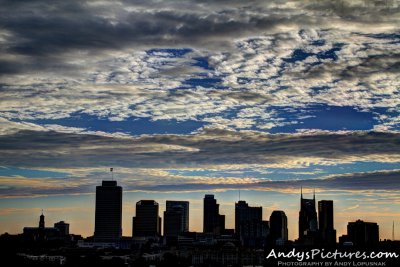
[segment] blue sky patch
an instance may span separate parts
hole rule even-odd
[[[102,131],[110,133],[121,132],[133,135],[152,134],[188,134],[206,125],[207,123],[191,120],[182,121],[172,120],[159,120],[153,121],[149,118],[134,117],[128,118],[123,121],[111,121],[106,118],[99,118],[99,117],[82,113],[76,113],[67,118],[53,120],[49,119],[45,119],[31,120],[30,122],[42,125],[47,124],[55,124],[70,127],[84,128],[90,131]]]
[[[207,70],[215,70],[209,65],[208,58],[206,57],[196,57],[192,59],[195,60],[195,63],[193,63],[193,67],[194,66],[200,67]]]
[[[300,49],[296,49],[292,54],[291,58],[288,58],[284,59],[285,62],[292,63],[299,61],[303,61],[304,60],[308,57],[314,55],[313,53],[309,53],[304,51],[305,50]]]
[[[292,124],[274,128],[269,131],[272,133],[287,133],[294,132],[298,129],[316,129],[337,131],[338,130],[371,130],[377,122],[373,112],[365,112],[359,111],[352,107],[346,106],[342,107],[336,106],[316,105],[301,110],[293,109],[272,109],[278,112],[278,117],[285,118],[286,121],[298,121],[298,124]]]
[[[288,58],[282,59],[286,62],[290,63],[294,63],[298,61],[302,61],[306,59],[307,57],[316,55],[319,60],[329,59],[336,60],[338,59],[336,52],[340,51],[343,46],[343,44],[339,43],[336,44],[334,44],[332,48],[328,50],[322,51],[315,54],[313,53],[307,52],[301,49],[295,49],[292,54],[290,58]],[[318,45],[322,42],[317,42]]]
[[[218,87],[218,86],[221,81],[221,79],[219,78],[193,78],[186,80],[182,83],[188,85],[189,85],[192,87],[201,86],[205,88],[214,88]]]
[[[0,176],[21,176],[29,178],[63,178],[69,176],[69,173],[43,170],[28,169],[12,167],[0,167]]]
[[[343,45],[344,44],[335,44],[333,48],[326,51],[319,52],[317,55],[318,59],[328,59],[337,60],[338,58],[336,54],[336,52],[340,51]]]

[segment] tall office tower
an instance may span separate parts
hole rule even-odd
[[[181,206],[175,206],[171,207],[165,211],[164,212],[164,228],[163,235],[167,237],[171,237],[172,236],[176,237],[177,236],[183,232],[182,230],[183,220],[183,207]]]
[[[365,222],[361,220],[357,220],[356,222],[349,222],[347,226],[347,234],[349,239],[353,242],[354,246],[363,247],[371,247],[377,245],[379,241],[379,227],[377,223],[369,222]]]
[[[95,219],[95,228],[94,237],[95,241],[114,241],[119,239],[122,235],[122,187],[118,186],[116,181],[102,181],[102,185],[96,187],[96,196]]]
[[[301,190],[301,206],[299,214],[299,241],[303,243],[311,245],[315,243],[318,233],[318,225],[316,208],[315,201],[315,191],[313,195],[313,199],[304,199]]]
[[[331,200],[322,200],[318,202],[318,213],[319,229],[322,245],[327,246],[334,246],[336,243],[336,231],[334,228],[334,222],[333,201]]]
[[[58,229],[60,234],[60,236],[68,236],[69,234],[69,224],[64,222],[65,221],[62,221],[58,222],[54,224],[54,228]]]
[[[188,232],[189,230],[189,202],[187,201],[173,201],[167,200],[166,203],[166,210],[167,212],[177,207],[181,207],[182,209],[182,213],[181,224],[179,230],[181,232]],[[164,218],[164,224],[166,223]]]
[[[156,201],[152,200],[141,200],[136,203],[136,217],[133,217],[132,236],[137,237],[156,237],[160,236],[161,232],[161,219],[159,216],[159,205]]]
[[[284,244],[288,239],[288,232],[287,217],[284,211],[276,210],[274,211],[273,211],[270,217],[270,241],[271,239],[273,245],[284,245]]]
[[[235,204],[235,233],[239,236],[240,236],[241,228],[242,224],[249,221],[262,221],[262,207],[250,207],[246,202],[246,201],[241,200],[236,203]]]
[[[225,229],[225,216],[219,214],[219,205],[214,197],[214,195],[205,195],[204,199],[203,214],[203,231],[204,233],[208,233],[221,234]]]

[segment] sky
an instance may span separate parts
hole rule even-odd
[[[167,200],[190,200],[190,231],[202,231],[202,200],[205,194],[214,194],[226,219],[228,228],[234,228],[234,203],[240,198],[253,206],[263,206],[263,219],[268,220],[272,210],[284,210],[288,217],[290,239],[296,239],[301,186],[306,198],[315,190],[317,200],[334,199],[335,225],[339,236],[346,233],[347,222],[360,219],[379,223],[381,239],[392,237],[392,223],[400,230],[400,5],[397,0],[311,0],[307,1],[165,0],[106,1],[0,0],[0,208],[0,232],[21,233],[24,226],[36,226],[43,208],[48,227],[61,220],[68,222],[73,233],[89,236],[93,234],[95,187],[110,176],[110,167],[114,167],[114,177],[123,188],[123,235],[131,236],[131,219],[135,212],[135,203],[143,198],[159,201],[161,217]]]

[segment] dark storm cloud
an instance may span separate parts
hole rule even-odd
[[[302,4],[298,1],[288,2],[284,5],[279,1],[266,2],[262,1],[195,1],[123,1],[117,2],[79,1],[22,1],[4,0],[0,3],[2,7],[0,22],[3,38],[1,53],[17,56],[16,60],[8,62],[2,73],[8,73],[52,68],[51,64],[65,64],[74,57],[79,58],[79,53],[85,53],[88,57],[111,50],[116,51],[123,49],[135,49],[139,46],[151,46],[155,47],[172,46],[217,47],[222,44],[227,50],[233,38],[263,34],[278,26],[293,25],[305,26],[309,25],[320,26],[323,19],[329,22],[330,16],[338,14],[347,20],[354,21],[362,20],[381,21],[383,17],[389,20],[397,8],[376,8],[376,5],[364,5],[361,10],[365,13],[373,9],[380,16],[362,16],[349,12],[361,9],[344,1],[334,5],[328,1],[307,1]],[[19,56],[30,56],[23,59],[24,64]]]
[[[400,190],[400,171],[389,171],[379,172],[346,174],[347,175],[335,176],[325,179],[305,180],[294,184],[294,186],[302,184],[307,187],[323,188],[326,189],[332,188],[346,190],[351,190],[355,189],[360,190]]]
[[[0,75],[3,74],[9,74],[22,72],[24,68],[21,65],[21,64],[11,61],[5,60],[0,60]]]
[[[308,10],[321,11],[325,11],[325,13],[331,15],[333,14],[339,17],[345,21],[354,22],[374,23],[387,20],[397,21],[398,20],[390,15],[397,15],[400,7],[396,0],[367,0],[357,1],[337,0],[338,1],[323,0],[317,1],[311,0],[307,1],[304,1],[304,8]],[[387,16],[382,16],[384,14]]]
[[[253,18],[243,21],[229,20],[238,14],[209,14],[203,17],[196,13],[186,13],[178,10],[126,11],[115,6],[109,13],[99,8],[93,8],[78,1],[68,1],[68,4],[49,2],[29,2],[25,4],[17,4],[13,1],[3,1],[1,4],[3,8],[0,23],[7,34],[5,45],[2,46],[2,53],[14,55],[27,56],[22,64],[21,59],[17,61],[8,61],[3,73],[34,70],[49,70],[54,62],[64,62],[76,56],[74,53],[82,51],[86,53],[94,55],[106,50],[118,50],[129,47],[134,50],[137,45],[153,45],[157,46],[195,44],[206,41],[207,36],[228,36],[235,32],[240,33],[243,28],[249,29],[262,27],[267,24],[272,24],[272,20],[265,21],[261,18]]]
[[[319,65],[311,68],[311,70],[305,73],[295,72],[289,74],[294,77],[317,78],[328,74],[333,76],[334,78],[342,80],[363,80],[367,86],[369,83],[364,81],[372,75],[385,73],[394,74],[398,74],[400,71],[400,55],[397,50],[394,51],[381,51],[371,52],[372,55],[362,58],[361,57],[344,60],[340,62],[334,61]]]
[[[109,137],[90,135],[39,131],[22,131],[12,134],[0,136],[0,166],[26,168],[59,170],[72,173],[66,178],[32,178],[16,176],[1,176],[0,196],[5,197],[92,193],[99,178],[104,176],[103,171],[110,166],[122,169],[119,178],[124,186],[124,190],[155,191],[186,191],[225,190],[241,188],[261,190],[297,190],[300,186],[334,190],[400,190],[400,171],[384,171],[325,176],[315,179],[285,180],[278,181],[274,180],[242,178],[238,179],[202,176],[190,177],[169,174],[161,169],[198,168],[223,168],[255,164],[275,164],[284,168],[285,164],[291,160],[302,162],[314,158],[334,161],[338,164],[348,161],[399,160],[400,148],[400,134],[394,133],[355,132],[347,134],[339,134],[319,133],[304,135],[283,134],[275,135],[253,132],[235,132],[212,129],[206,129],[194,135],[157,135],[134,138]]]
[[[327,178],[309,179],[303,180],[277,181],[270,181],[241,184],[226,184],[222,183],[218,184],[205,184],[201,183],[181,184],[149,186],[140,187],[139,190],[148,191],[202,191],[222,189],[246,189],[271,190],[275,191],[284,190],[297,190],[301,187],[322,189],[327,190],[381,190],[396,191],[400,190],[400,171],[390,171],[386,172],[356,173],[334,176]],[[138,190],[137,186],[127,184],[124,190]]]
[[[359,132],[348,134],[330,134],[296,135],[286,134],[274,135],[252,132],[234,132],[222,130],[207,129],[195,135],[161,135],[145,136],[133,139],[107,137],[90,135],[49,132],[21,131],[15,134],[0,136],[0,165],[4,166],[69,168],[82,167],[116,166],[134,168],[164,168],[219,165],[224,164],[248,164],[281,163],[289,159],[316,158],[338,160],[368,160],[384,157],[386,161],[396,157],[400,154],[400,134],[394,133],[372,133]]]
[[[70,179],[58,184],[58,186],[47,186],[44,184],[41,186],[29,184],[29,180],[25,185],[25,187],[15,186],[12,185],[8,186],[4,186],[0,188],[0,195],[2,198],[15,197],[36,197],[40,196],[63,195],[84,194],[93,193],[96,185],[95,182],[97,181],[93,181],[93,183],[87,184],[80,183],[78,189],[76,186],[77,180]],[[54,183],[58,181],[50,179],[46,183],[50,184],[50,180]]]
[[[279,18],[265,18],[261,16],[251,16],[238,20],[240,12],[234,10],[221,12],[214,14],[205,14],[175,9],[164,10],[153,9],[136,11],[136,10],[127,11],[120,5],[111,6],[111,10],[107,11],[107,7],[96,7],[82,1],[69,1],[65,3],[51,1],[16,5],[14,1],[2,1],[3,10],[11,9],[16,12],[3,12],[2,23],[4,29],[11,32],[16,42],[9,45],[7,51],[38,56],[60,52],[65,52],[71,49],[121,48],[129,44],[148,44],[161,45],[196,41],[210,35],[220,36],[234,33],[238,34],[243,30],[249,30],[279,23]],[[170,37],[165,36],[170,34],[173,39],[169,41]],[[128,7],[130,3],[123,3]]]
[[[396,191],[400,190],[400,171],[379,171],[381,172],[352,173],[314,179],[305,179],[282,181],[258,181],[243,183],[225,183],[221,181],[217,183],[176,181],[169,184],[168,181],[150,181],[146,184],[140,183],[135,179],[135,174],[131,175],[127,178],[123,179],[119,178],[120,182],[123,186],[125,192],[130,191],[159,192],[182,192],[201,191],[224,190],[237,190],[235,189],[291,192],[295,191],[297,193],[300,187],[307,188],[313,188],[322,190],[343,191],[370,191],[374,190],[389,191]],[[96,175],[92,174],[87,176],[76,178],[72,177],[64,179],[42,178],[38,181],[32,181],[32,179],[24,179],[22,184],[17,182],[14,186],[7,180],[7,186],[0,187],[0,197],[22,197],[26,196],[31,197],[49,195],[88,194],[93,193],[95,187],[99,181],[99,174]],[[18,181],[20,179],[16,178],[13,180]]]

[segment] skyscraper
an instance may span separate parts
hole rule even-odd
[[[214,197],[214,195],[205,195],[204,199],[203,214],[203,231],[204,233],[208,233],[221,234],[225,229],[225,216],[219,214],[219,205]]]
[[[299,217],[299,242],[306,244],[315,244],[318,232],[318,225],[316,208],[315,201],[315,191],[313,195],[313,199],[304,199],[301,190],[301,199]]]
[[[284,245],[284,244],[288,239],[288,232],[287,217],[284,211],[276,210],[274,211],[273,211],[270,217],[270,241],[271,239],[273,245]]]
[[[181,206],[173,206],[164,212],[164,230],[163,232],[164,236],[169,237],[173,236],[175,237],[182,233],[183,215],[183,207]]]
[[[159,216],[159,205],[156,201],[152,200],[141,200],[136,203],[136,217],[133,217],[132,232],[132,236],[137,237],[156,237],[160,236],[161,232],[161,219]]]
[[[334,222],[333,201],[331,200],[322,200],[318,202],[318,213],[319,229],[321,241],[323,246],[332,246],[336,244],[336,231],[334,228]]]
[[[245,223],[249,224],[247,223],[254,221],[261,222],[262,220],[262,207],[250,207],[246,201],[241,200],[236,203],[235,204],[235,231],[236,235],[240,237],[242,239],[241,233],[241,229]]]
[[[356,222],[349,222],[347,226],[347,234],[349,239],[353,242],[354,246],[363,247],[369,247],[377,245],[379,241],[379,227],[377,223],[369,222],[365,222],[361,220],[357,220]]]
[[[96,187],[96,196],[95,219],[95,228],[94,237],[95,241],[114,241],[119,239],[122,235],[122,187],[118,186],[116,181],[102,181],[102,185]]]
[[[189,202],[187,201],[175,201],[167,200],[166,203],[166,212],[172,211],[173,210],[177,208],[175,207],[181,207],[181,220],[179,228],[180,233],[181,232],[188,232],[189,230]],[[167,223],[164,218],[164,225]]]

